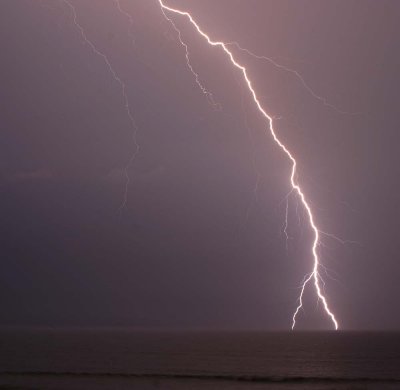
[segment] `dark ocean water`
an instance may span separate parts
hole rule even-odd
[[[42,330],[18,331],[2,330],[0,334],[0,389],[168,389],[172,390],[195,389],[358,389],[400,389],[400,333],[380,333],[320,332],[316,333],[210,332],[144,332],[124,330]]]

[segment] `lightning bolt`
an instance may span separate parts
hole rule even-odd
[[[140,147],[137,141],[137,137],[138,127],[130,108],[129,99],[126,90],[126,85],[122,79],[118,75],[107,56],[97,48],[91,40],[87,36],[83,27],[79,24],[76,10],[73,4],[71,4],[69,0],[61,0],[71,11],[73,18],[73,24],[79,32],[84,43],[88,45],[92,51],[94,53],[103,60],[114,80],[120,87],[124,103],[124,107],[132,127],[132,139],[134,146],[134,150],[124,169],[125,179],[126,177],[123,199],[119,209],[120,212],[126,206],[128,199],[128,192],[130,181],[130,177],[128,171],[131,165],[135,159]],[[125,12],[119,7],[119,2],[117,0],[116,4],[119,8],[121,12]]]
[[[324,310],[330,319],[335,329],[338,330],[338,323],[334,314],[330,308],[327,299],[323,293],[321,286],[323,282],[319,272],[320,266],[320,261],[318,253],[318,246],[320,242],[320,231],[317,226],[310,206],[300,185],[297,181],[297,161],[290,151],[278,137],[274,127],[273,117],[267,113],[267,112],[262,106],[251,81],[246,67],[237,61],[233,53],[228,48],[232,43],[212,40],[201,28],[189,12],[170,7],[164,3],[164,0],[158,0],[162,12],[166,19],[172,24],[178,35],[181,42],[187,50],[187,45],[182,42],[180,31],[166,13],[167,12],[182,16],[188,19],[197,32],[205,39],[210,46],[219,47],[228,57],[233,66],[240,71],[256,106],[261,114],[267,122],[269,132],[275,142],[286,155],[290,161],[292,165],[290,177],[290,182],[293,192],[297,193],[308,216],[309,221],[314,237],[311,246],[311,251],[313,262],[312,272],[306,276],[303,281],[300,294],[298,300],[298,305],[292,317],[292,330],[295,328],[297,315],[303,306],[303,300],[304,292],[309,282],[313,281],[318,300],[322,302]]]

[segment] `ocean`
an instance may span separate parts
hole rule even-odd
[[[159,389],[178,390],[223,389],[245,390],[278,389],[282,390],[291,389],[350,389],[354,390],[375,389],[400,389],[400,333],[322,332],[208,332],[204,331],[182,332],[137,331],[124,329],[94,330],[4,330],[0,331],[0,389],[138,389],[142,390]]]

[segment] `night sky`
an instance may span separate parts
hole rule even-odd
[[[256,109],[241,76],[220,49],[206,45],[185,18],[171,15],[189,47],[191,63],[203,84],[223,108],[216,110],[198,87],[185,62],[185,52],[174,29],[163,16],[157,0],[120,0],[121,7],[132,16],[132,24],[112,0],[70,0],[89,40],[104,54],[126,87],[129,105],[138,127],[137,141],[141,149],[127,171],[130,178],[127,205],[121,209],[126,181],[124,170],[134,151],[133,132],[121,90],[102,57],[94,53],[74,25],[71,9],[60,0],[1,0],[0,5],[0,194],[1,261],[0,266],[0,326],[116,326],[158,328],[290,329],[302,279],[312,268],[310,249],[312,236],[306,214],[294,195],[289,196],[287,243],[284,232],[286,197],[289,191],[290,162],[272,140],[266,123]],[[337,111],[312,96],[293,74],[231,48],[247,69],[264,107],[274,118],[278,134],[298,160],[299,178],[321,230],[353,242],[343,244],[325,235],[319,252],[327,270],[325,292],[342,330],[400,329],[399,297],[400,291],[399,126],[400,2],[395,0],[165,0],[166,4],[188,10],[213,39],[231,41],[298,71],[314,92],[336,107]],[[305,295],[305,310],[298,318],[299,329],[331,329],[331,325],[310,284]]]

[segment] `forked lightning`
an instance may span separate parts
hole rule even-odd
[[[174,8],[165,4],[164,0],[158,0],[162,12],[166,19],[172,23],[174,29],[177,31],[180,42],[185,47],[187,60],[189,68],[196,77],[196,83],[199,79],[197,73],[195,73],[188,59],[188,46],[182,40],[180,31],[166,13],[170,13],[186,17],[200,35],[206,40],[209,45],[220,47],[229,58],[233,66],[240,70],[250,93],[259,111],[268,123],[268,129],[273,139],[290,160],[292,164],[290,178],[290,182],[292,189],[299,197],[303,206],[307,213],[310,225],[313,232],[313,240],[311,246],[311,252],[313,260],[312,272],[308,274],[303,281],[298,301],[298,305],[293,315],[292,322],[292,330],[296,325],[296,318],[302,308],[305,289],[309,282],[313,281],[318,299],[322,301],[325,312],[329,317],[335,329],[338,330],[338,321],[329,306],[326,298],[321,289],[321,283],[324,284],[319,271],[321,265],[318,253],[318,248],[321,232],[316,225],[311,208],[297,180],[297,162],[295,158],[286,146],[280,141],[274,128],[273,118],[262,106],[251,81],[248,75],[247,68],[237,61],[233,53],[228,47],[232,42],[215,41],[211,39],[209,35],[204,32],[189,12]],[[203,92],[207,94],[203,87],[200,85]],[[317,98],[321,99],[318,95]]]

